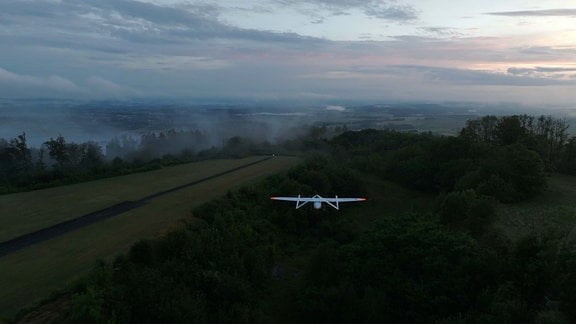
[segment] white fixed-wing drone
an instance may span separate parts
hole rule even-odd
[[[367,198],[340,198],[336,195],[335,198],[324,198],[317,194],[312,197],[301,197],[300,195],[297,197],[271,197],[270,199],[274,200],[291,201],[296,202],[296,209],[301,207],[310,202],[312,202],[315,209],[321,209],[323,202],[334,208],[338,210],[339,208],[339,203],[344,202],[354,202],[365,201]]]

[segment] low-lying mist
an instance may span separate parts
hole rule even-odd
[[[314,120],[307,111],[286,109],[280,111],[275,108],[255,107],[165,105],[107,102],[83,103],[60,101],[39,101],[1,102],[0,119],[0,137],[7,142],[25,132],[28,147],[39,149],[49,140],[61,137],[68,143],[83,143],[90,142],[99,145],[107,159],[134,156],[136,151],[144,151],[147,157],[161,156],[167,154],[178,154],[185,150],[190,150],[194,152],[223,146],[230,138],[239,137],[259,143],[266,142],[274,144],[279,141],[293,138],[305,132],[306,126],[314,124]]]

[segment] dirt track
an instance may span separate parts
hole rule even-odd
[[[245,164],[235,168],[206,177],[199,180],[162,191],[153,194],[136,201],[125,201],[98,211],[93,212],[34,232],[26,234],[4,242],[0,242],[0,257],[7,255],[30,246],[56,237],[61,235],[95,223],[121,214],[127,211],[143,206],[149,201],[160,196],[222,176],[263,162],[272,158],[270,156],[257,161]]]

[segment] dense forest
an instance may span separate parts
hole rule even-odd
[[[100,263],[89,276],[70,289],[70,306],[62,315],[60,321],[74,323],[129,322],[138,323],[166,322],[231,323],[305,322],[430,323],[576,323],[576,254],[553,235],[530,235],[513,242],[493,227],[496,204],[512,204],[532,199],[546,190],[547,174],[553,172],[576,173],[576,139],[567,134],[567,122],[546,116],[488,116],[468,122],[458,136],[438,136],[428,133],[406,133],[384,130],[346,131],[328,139],[320,129],[301,139],[282,143],[284,149],[297,149],[309,153],[302,165],[257,184],[253,184],[194,210],[191,218],[158,240],[141,241],[112,263]],[[407,190],[425,195],[426,201],[398,211],[384,211],[378,201],[348,206],[343,211],[306,209],[270,202],[269,195],[364,195],[372,191],[368,180],[399,184]],[[31,158],[13,158],[28,155],[24,135],[3,144],[3,154],[23,163],[19,168],[34,168]],[[259,148],[236,138],[229,141],[228,152],[256,152]],[[54,154],[59,144],[57,139],[46,143],[50,155],[55,161],[52,172],[69,167]]]

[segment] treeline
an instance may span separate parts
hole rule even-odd
[[[317,142],[329,136],[330,130],[325,127],[303,127],[296,132],[301,134],[298,138],[288,139],[272,144],[264,140],[260,141],[238,136],[231,137],[220,143],[212,143],[209,135],[199,131],[179,131],[173,130],[143,134],[139,139],[125,135],[114,138],[106,144],[105,149],[98,143],[91,141],[80,143],[69,142],[62,135],[44,142],[40,148],[29,147],[25,132],[10,140],[0,139],[0,194],[20,191],[31,190],[86,181],[138,172],[153,170],[166,166],[213,158],[240,158],[253,155],[290,154],[315,148],[309,142]]]
[[[539,154],[544,163],[546,170],[555,171],[574,174],[574,167],[570,167],[576,160],[574,153],[576,146],[576,136],[569,137],[568,131],[569,125],[565,119],[558,119],[544,115],[537,117],[526,115],[502,116],[486,116],[480,119],[468,121],[465,127],[459,135],[471,141],[503,146],[517,144],[521,144]]]
[[[472,190],[437,196],[430,211],[385,215],[368,203],[348,206],[344,211],[301,209],[271,202],[267,198],[273,194],[312,193],[319,184],[326,193],[364,193],[361,176],[348,166],[329,158],[316,158],[288,172],[235,192],[195,210],[193,215],[199,220],[185,224],[156,241],[143,241],[133,246],[129,253],[110,264],[100,264],[91,275],[76,287],[69,311],[60,320],[64,322],[112,322],[135,323],[169,322],[226,323],[314,322],[321,323],[349,322],[374,323],[524,323],[532,322],[567,323],[576,321],[576,300],[572,294],[576,286],[575,253],[561,246],[558,238],[529,236],[514,244],[492,228],[494,210],[490,198],[478,195]],[[377,218],[376,224],[366,229],[357,215]]]
[[[68,142],[62,135],[44,142],[40,148],[29,147],[27,143],[26,134],[22,133],[15,138],[8,141],[0,138],[0,193],[6,193],[37,189],[92,180],[137,172],[152,170],[167,165],[191,161],[197,157],[193,151],[186,151],[176,155],[168,154],[147,159],[136,157],[124,159],[117,156],[105,155],[100,144],[91,141],[82,143]]]
[[[458,136],[435,136],[429,133],[412,134],[387,131],[367,130],[346,133],[334,139],[333,152],[338,158],[349,160],[357,167],[365,171],[375,173],[383,178],[392,180],[414,189],[435,193],[467,190],[472,189],[479,194],[491,196],[503,202],[513,202],[532,198],[540,193],[546,188],[546,172],[560,172],[573,174],[576,169],[576,137],[568,137],[566,121],[546,116],[534,117],[523,115],[500,117],[488,116],[475,120],[469,120]]]

